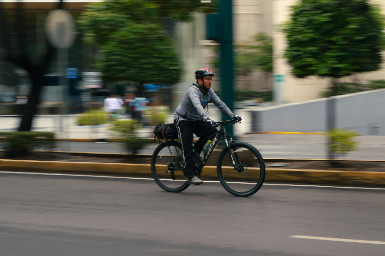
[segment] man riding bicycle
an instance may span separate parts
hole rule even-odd
[[[181,141],[182,145],[184,167],[183,171],[188,183],[198,185],[202,184],[204,182],[195,173],[193,159],[193,149],[198,157],[204,146],[210,135],[215,134],[217,125],[215,121],[211,120],[204,111],[204,107],[208,109],[208,103],[214,103],[222,112],[235,121],[241,121],[241,117],[234,115],[230,109],[220,99],[211,88],[212,78],[214,75],[210,69],[206,68],[201,68],[195,72],[196,83],[193,83],[191,87],[187,90],[180,104],[176,109],[174,115],[174,122],[178,130],[178,136]],[[200,138],[193,146],[193,134],[194,134]]]

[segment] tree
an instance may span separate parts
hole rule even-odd
[[[100,51],[101,56],[97,61],[96,67],[102,72],[105,81],[131,81],[139,83],[138,91],[143,90],[143,83],[173,84],[180,79],[182,72],[181,63],[169,37],[166,33],[166,17],[185,21],[190,20],[192,11],[209,11],[211,7],[202,4],[199,0],[182,1],[158,0],[147,1],[135,0],[108,0],[103,2],[91,4],[79,19],[79,23],[85,34],[85,39],[89,42],[95,44]]]
[[[254,70],[259,70],[265,73],[266,77],[266,81],[273,71],[273,49],[272,38],[264,33],[258,33],[253,36],[251,41],[244,42],[238,45],[237,46],[235,61],[236,62],[235,66],[238,74],[250,74]]]
[[[235,63],[235,71],[237,75],[241,75],[245,76],[249,75],[253,71],[257,70],[265,72],[267,81],[268,76],[272,74],[273,70],[273,49],[272,38],[264,33],[258,33],[253,36],[251,40],[241,42],[235,45],[234,55]],[[215,58],[212,62],[215,67],[219,67],[219,59]],[[218,56],[219,54],[218,47],[215,50]]]
[[[25,10],[23,1],[16,1],[14,11],[9,10],[5,11],[4,3],[0,1],[0,31],[1,35],[0,40],[0,45],[3,59],[25,70],[29,75],[31,82],[31,88],[28,97],[28,101],[19,126],[18,131],[31,131],[32,123],[34,117],[37,112],[37,107],[40,102],[41,89],[44,84],[44,75],[56,51],[48,42],[46,39],[45,44],[45,51],[37,55],[36,51],[32,51],[33,43],[31,40],[27,40],[31,30],[28,25],[27,18],[27,14]],[[63,5],[63,0],[58,0],[57,9],[62,9]]]
[[[171,42],[166,36],[162,28],[156,24],[142,25],[132,24],[114,34],[114,39],[110,41],[101,47],[101,57],[96,66],[103,72],[103,76],[106,80],[111,81],[127,80],[136,81],[142,84],[145,83],[170,84],[177,82],[180,77],[182,71],[180,62]]]
[[[285,52],[285,56],[292,67],[292,72],[295,77],[300,78],[311,76],[327,77],[336,79],[358,73],[379,70],[382,61],[381,57],[382,41],[384,36],[382,31],[384,27],[383,19],[377,7],[369,4],[367,0],[303,0],[292,7],[291,21],[286,24],[283,30],[287,38],[288,46]]]
[[[303,0],[292,7],[291,21],[285,24],[283,30],[287,38],[288,46],[285,52],[285,56],[292,67],[292,72],[295,77],[300,78],[304,78],[308,76],[315,76],[331,78],[332,90],[337,91],[337,79],[343,77],[352,75],[356,73],[374,71],[379,69],[382,61],[381,54],[383,43],[384,33],[383,35],[384,22],[379,10],[376,6],[369,4],[367,0]],[[328,115],[327,126],[329,130],[335,128],[335,107],[334,100],[332,97],[328,102]],[[333,155],[329,149],[329,158],[333,160]]]
[[[245,66],[250,66],[264,72],[269,73],[273,73],[273,49],[272,38],[264,33],[257,33],[251,38],[254,38],[250,41],[240,44],[239,47],[241,51],[240,55],[243,57],[239,64],[240,67]],[[244,66],[242,62],[247,63]],[[249,60],[246,60],[247,55]],[[248,65],[248,61],[251,62]]]

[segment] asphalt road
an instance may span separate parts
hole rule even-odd
[[[237,140],[249,143],[256,147],[260,152],[264,158],[276,158],[299,159],[327,159],[327,146],[326,148],[327,138],[323,135],[284,134],[251,134],[238,137]],[[356,138],[358,149],[350,152],[345,156],[340,156],[341,159],[362,160],[385,160],[385,136],[359,136]],[[102,143],[90,142],[60,142],[56,150],[82,152],[117,153],[126,153],[119,143],[113,142]],[[138,153],[143,154],[152,154],[157,144],[153,143],[147,146]]]
[[[61,175],[15,174],[0,172],[0,255],[56,256],[67,255],[73,256],[124,255],[248,255],[271,256],[336,255],[341,256],[384,255],[385,247],[385,204],[385,190],[350,188],[312,187],[265,184],[255,196],[247,198],[239,198],[231,196],[217,183],[206,183],[201,186],[192,186],[182,193],[176,194],[164,192],[151,180],[136,180],[124,178],[88,177]]]

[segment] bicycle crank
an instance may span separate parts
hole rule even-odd
[[[165,167],[167,168],[166,171],[167,174],[171,174],[171,177],[174,181],[176,179],[174,173],[174,171],[169,169],[168,168],[170,167]]]

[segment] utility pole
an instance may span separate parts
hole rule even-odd
[[[218,13],[214,14],[208,14],[206,17],[206,38],[209,40],[214,40],[220,43],[220,60],[221,90],[222,92],[221,97],[224,103],[233,111],[234,103],[234,65],[233,42],[233,15],[232,0],[219,0]],[[229,134],[233,135],[233,125],[228,130]],[[229,118],[222,113],[222,119],[227,119]]]

